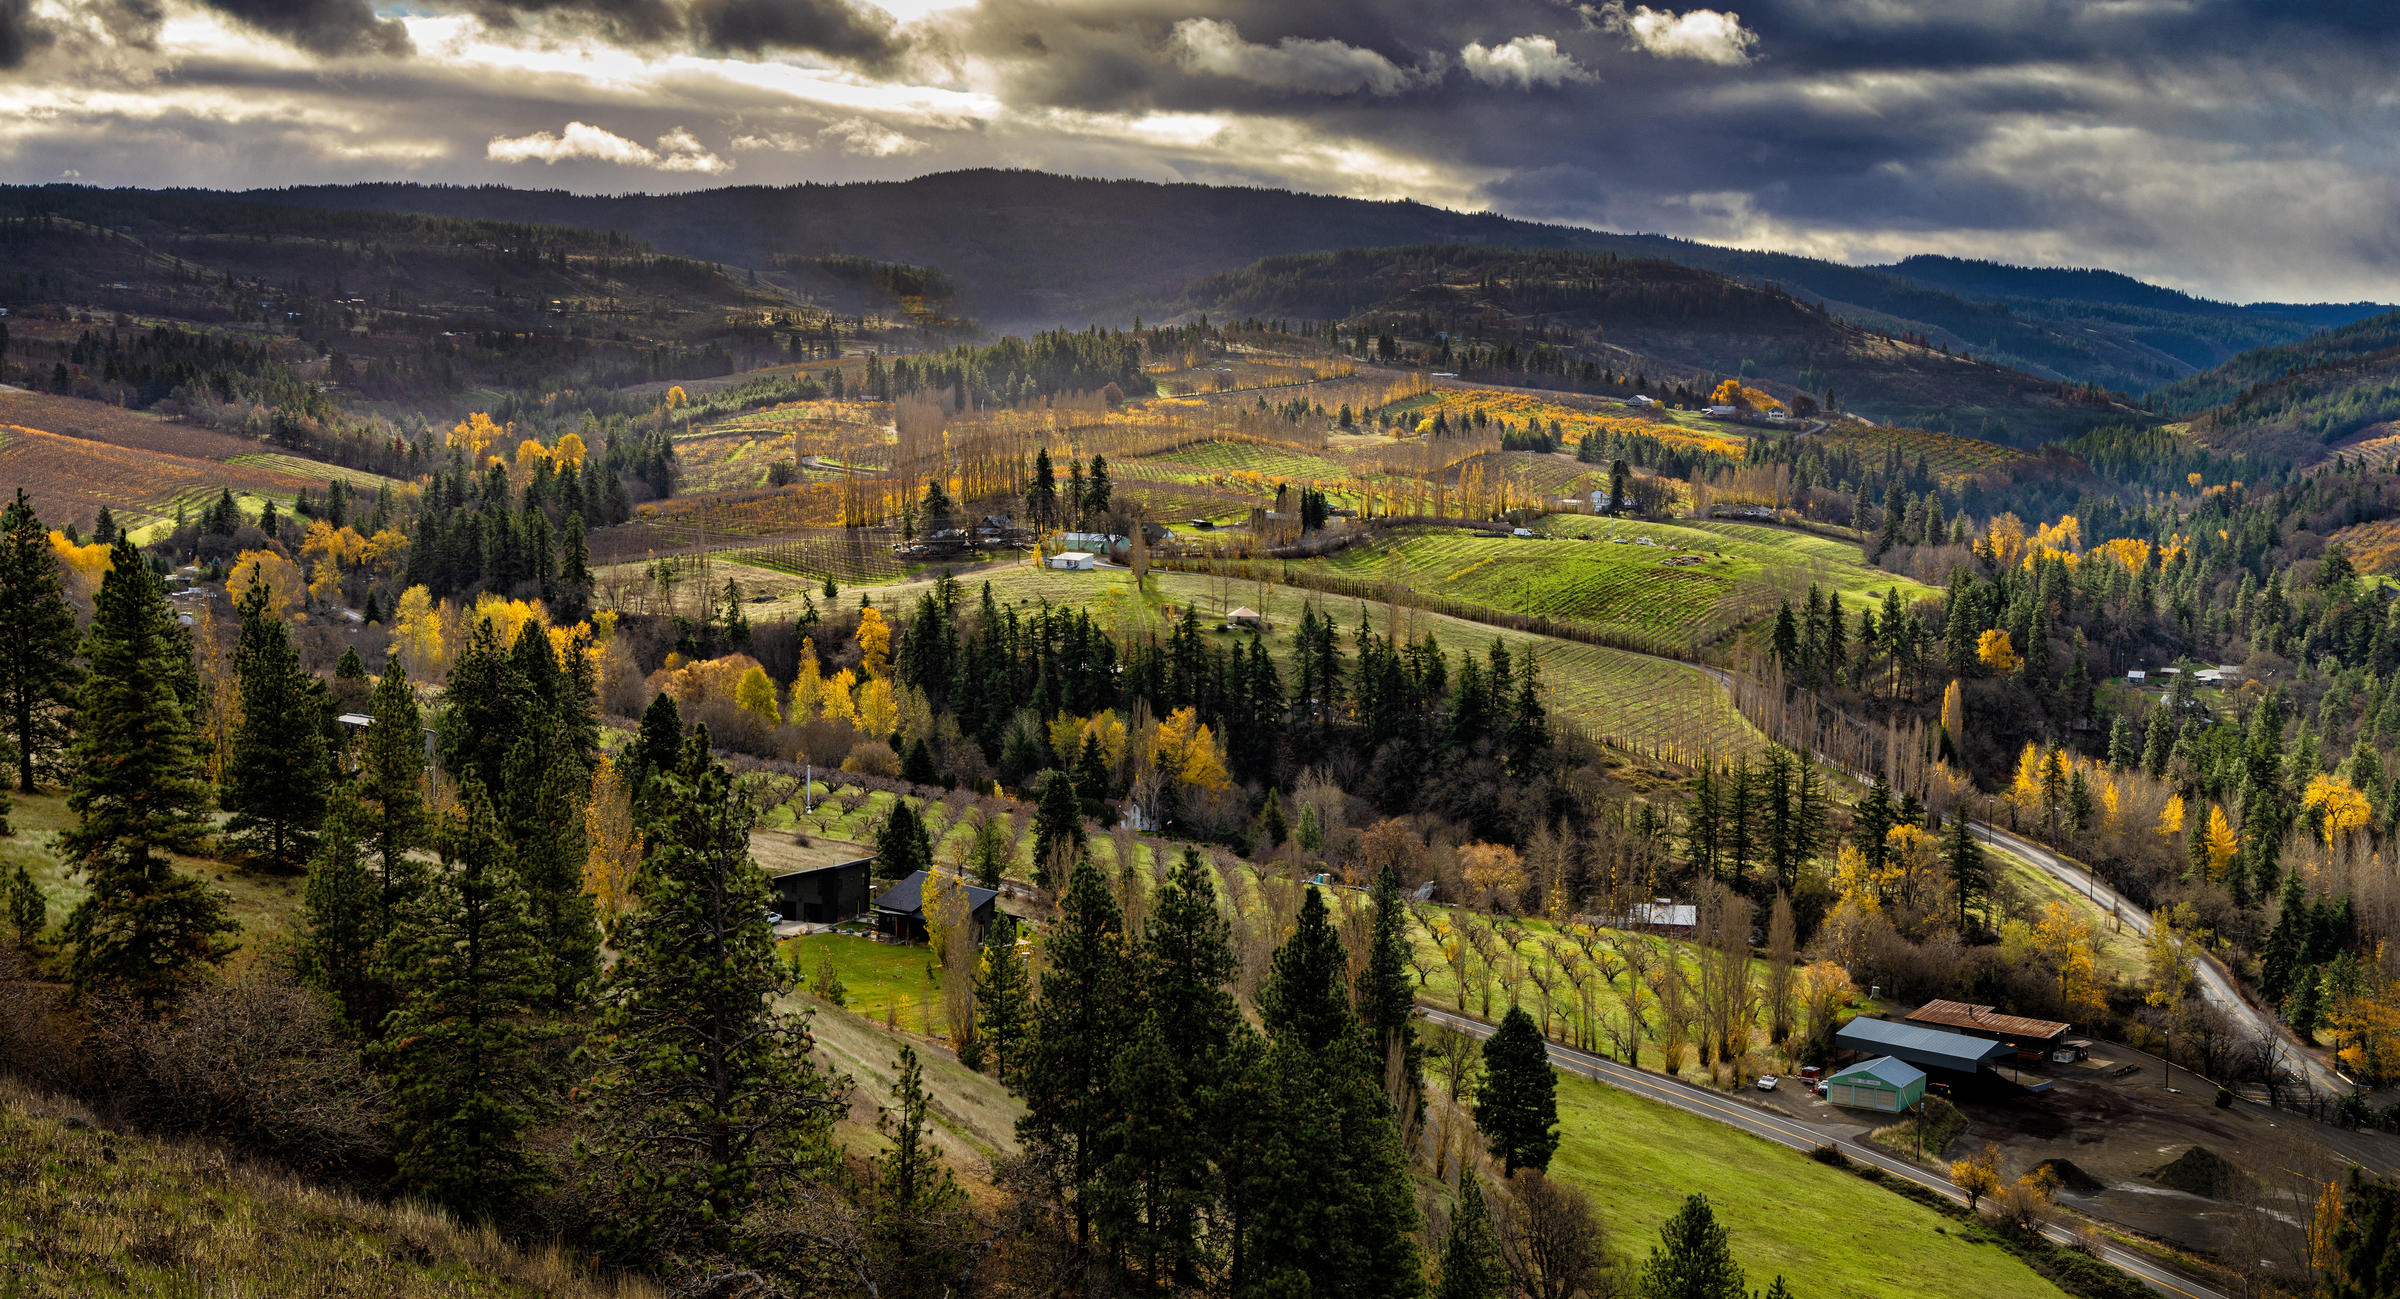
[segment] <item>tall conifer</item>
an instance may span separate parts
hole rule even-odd
[[[323,819],[331,773],[324,733],[326,719],[322,688],[301,664],[285,624],[269,607],[267,585],[262,577],[245,594],[240,603],[241,626],[233,659],[240,683],[241,716],[226,763],[223,803],[229,814],[225,832],[252,864],[279,873],[297,873],[314,850],[318,824]]]
[[[75,617],[65,598],[58,559],[24,490],[19,487],[15,499],[0,516],[0,722],[14,751],[18,790],[33,793],[38,778],[59,775],[68,744],[67,716],[74,702],[78,673]]]

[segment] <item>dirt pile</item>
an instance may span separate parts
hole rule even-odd
[[[2248,1179],[2240,1169],[2204,1146],[2194,1145],[2168,1164],[2144,1174],[2146,1178],[2169,1188],[2213,1199],[2223,1199],[2235,1194]]]
[[[2061,1191],[2077,1195],[2094,1195],[2105,1189],[2105,1184],[2068,1159],[2052,1158],[2037,1164],[2034,1171],[2049,1170]]]

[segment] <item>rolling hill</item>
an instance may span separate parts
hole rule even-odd
[[[1285,256],[1194,282],[1151,304],[1154,313],[1340,320],[1370,332],[1525,350],[1545,348],[1587,358],[1618,371],[1685,383],[1738,375],[1819,396],[1832,389],[1843,408],[1877,419],[2029,446],[2106,423],[2139,418],[2139,412],[2103,393],[1944,351],[1937,345],[1871,329],[1780,290],[1661,260],[1567,251],[1537,252],[1453,244]]]
[[[1759,285],[1772,283],[1851,319],[1897,334],[1912,334],[2050,379],[2139,392],[2197,373],[2250,347],[2293,341],[2373,308],[2240,307],[2207,302],[2103,272],[2047,271],[1919,257],[1892,267],[1862,267],[1785,254],[1728,248],[1657,235],[1621,234],[1428,207],[1235,187],[1074,178],[1026,171],[976,170],[936,174],[898,182],[727,188],[676,194],[596,196],[510,188],[374,184],[253,191],[243,197],[255,203],[321,210],[361,209],[617,232],[679,256],[768,271],[833,252],[940,269],[955,283],[962,311],[1008,330],[1126,318],[1144,301],[1194,279],[1284,254],[1438,242],[1589,251],[1666,260]],[[53,186],[0,191],[0,206],[32,211],[80,190]]]

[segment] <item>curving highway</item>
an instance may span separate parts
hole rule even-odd
[[[1755,1136],[1806,1152],[1830,1144],[1854,1161],[1931,1190],[1963,1206],[1965,1196],[1940,1175],[1845,1138],[1839,1134],[1673,1078],[1629,1067],[1596,1054],[1549,1042],[1549,1057],[1556,1068],[1734,1127]],[[2222,1293],[2160,1266],[2141,1255],[2109,1243],[2080,1241],[2073,1232],[2055,1225],[2045,1228],[2045,1235],[2059,1244],[2087,1247],[2096,1257],[2136,1278],[2158,1293],[2176,1299],[2230,1299]],[[1418,1015],[1478,1038],[1488,1038],[1495,1029],[1485,1021],[1420,1004]]]

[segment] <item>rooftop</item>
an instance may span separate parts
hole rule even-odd
[[[907,914],[920,912],[922,906],[922,890],[927,878],[927,872],[918,869],[873,900],[874,909]],[[969,911],[978,910],[998,897],[998,891],[961,883]]]
[[[2049,1039],[2062,1035],[2072,1026],[2068,1023],[1997,1013],[1991,1005],[1978,1005],[1946,1000],[1934,1000],[1906,1017],[1912,1023],[1982,1032],[2010,1038]]]
[[[1888,1020],[1864,1017],[1851,1020],[1836,1032],[1836,1044],[1845,1049],[1895,1057],[1921,1068],[1936,1068],[1965,1073],[1976,1073],[1985,1063],[2013,1056],[2014,1048],[2005,1043]]]
[[[1859,1062],[1837,1071],[1828,1078],[1827,1082],[1856,1077],[1869,1077],[1896,1088],[1903,1088],[1912,1083],[1921,1081],[1926,1077],[1922,1071],[1909,1064],[1894,1057],[1884,1056]]]

